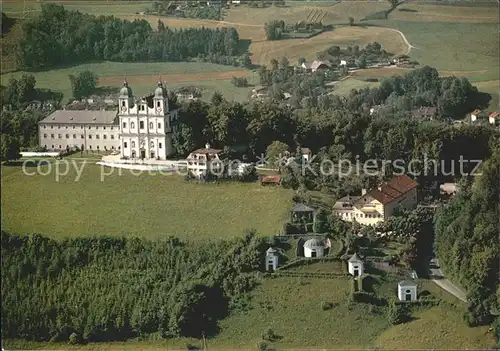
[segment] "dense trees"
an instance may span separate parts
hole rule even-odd
[[[73,96],[76,99],[80,99],[83,97],[89,97],[95,90],[97,83],[97,76],[92,72],[87,70],[82,72],[77,75],[69,75],[69,78],[72,90]]]
[[[116,340],[153,333],[163,336],[184,336],[201,337],[202,333],[209,336],[217,332],[217,321],[239,305],[238,301],[255,283],[254,276],[260,265],[261,255],[266,248],[262,240],[249,234],[244,237],[228,242],[186,245],[173,238],[157,242],[151,242],[134,238],[129,239],[104,237],[94,238],[78,238],[61,241],[56,241],[37,235],[26,237],[13,236],[2,232],[1,241],[2,265],[1,269],[2,291],[1,319],[3,337],[14,338],[26,338],[34,340],[90,341]]]
[[[1,141],[0,160],[8,162],[11,161],[16,160],[20,158],[20,153],[19,155],[20,148],[19,143],[17,139],[7,134],[1,134]]]
[[[500,299],[498,285],[500,254],[499,227],[500,209],[500,149],[497,149],[490,159],[482,165],[482,174],[475,179],[472,186],[464,185],[458,195],[437,215],[435,248],[441,265],[447,276],[468,291],[469,310],[467,318],[470,325],[484,324],[490,321],[490,314],[492,310],[498,311]]]
[[[182,29],[174,31],[168,28],[164,28],[160,31],[154,32],[148,22],[144,20],[125,21],[109,16],[101,16],[97,17],[74,11],[67,11],[61,6],[53,4],[43,4],[41,14],[37,17],[25,23],[24,28],[24,33],[18,48],[18,55],[20,66],[24,68],[38,68],[94,60],[125,61],[179,61],[197,57],[211,55],[233,57],[241,54],[238,33],[234,28],[219,28],[215,29],[199,28]]]
[[[265,24],[265,28],[266,36],[267,40],[279,40],[282,38],[285,27],[285,24],[283,20],[275,20]]]

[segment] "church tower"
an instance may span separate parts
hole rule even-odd
[[[129,113],[129,109],[132,108],[134,104],[133,99],[132,89],[128,86],[128,82],[125,80],[123,84],[123,86],[120,91],[119,100],[119,113],[123,115],[128,115]]]
[[[169,110],[168,102],[167,91],[165,87],[160,80],[159,82],[158,80],[158,84],[154,94],[153,100],[154,104],[155,114],[159,116],[163,116],[168,114]]]

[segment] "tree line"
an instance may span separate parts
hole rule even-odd
[[[3,337],[43,341],[93,342],[97,341],[120,340],[154,334],[160,337],[177,337],[182,336],[199,338],[217,334],[217,322],[231,311],[242,309],[245,293],[254,286],[264,250],[268,248],[262,238],[258,238],[251,233],[233,240],[214,243],[186,244],[174,238],[153,242],[137,238],[116,238],[103,236],[88,238],[75,238],[57,241],[39,235],[25,236],[12,235],[2,231],[1,240],[2,264],[1,268],[2,290],[1,320]]]
[[[62,6],[54,4],[42,4],[42,9],[40,15],[26,22],[23,28],[23,34],[17,49],[17,56],[20,68],[29,69],[38,69],[57,65],[102,60],[127,62],[148,61],[181,61],[211,55],[230,57],[243,55],[238,34],[235,28],[195,28],[172,30],[159,21],[158,30],[154,31],[149,23],[145,20],[126,21],[110,16],[95,16],[67,10]]]
[[[500,292],[498,281],[500,274],[500,248],[499,229],[500,207],[500,149],[499,147],[489,160],[482,165],[481,175],[475,178],[473,182],[463,182],[459,193],[438,214],[436,218],[436,229],[435,246],[440,265],[449,278],[467,291],[468,311],[465,317],[470,326],[483,325],[491,322],[494,314],[498,314],[500,307]],[[500,321],[497,316],[497,342],[500,338]]]

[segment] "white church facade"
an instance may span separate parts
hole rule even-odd
[[[39,123],[39,145],[51,151],[59,151],[75,147],[82,149],[102,152],[115,150],[120,153],[122,158],[135,159],[165,159],[173,153],[172,139],[179,110],[170,108],[165,84],[159,82],[154,94],[138,99],[134,99],[131,89],[125,81],[120,91],[118,102],[118,111],[98,111],[88,110],[84,111],[60,110],[54,112]]]

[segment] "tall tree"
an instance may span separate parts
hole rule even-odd
[[[82,72],[77,75],[69,75],[69,79],[71,84],[73,96],[76,99],[80,99],[84,97],[89,97],[95,91],[97,83],[98,77],[92,72],[87,70]]]

